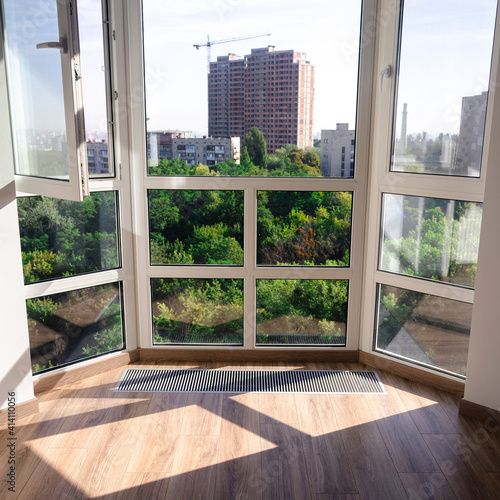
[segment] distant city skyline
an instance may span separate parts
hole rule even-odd
[[[346,2],[339,0],[312,0],[306,4],[296,1],[233,0],[193,1],[174,5],[160,0],[144,0],[145,53],[146,61],[148,130],[172,129],[191,130],[197,136],[208,135],[206,49],[196,50],[192,44],[205,42],[208,33],[213,40],[270,32],[272,36],[212,46],[212,60],[229,52],[244,55],[256,48],[271,44],[281,48],[304,51],[316,69],[314,122],[313,127],[314,136],[318,137],[321,130],[333,130],[337,123],[349,123],[349,129],[355,128],[360,10],[361,0]],[[406,0],[405,5],[405,21],[398,104],[408,103],[408,134],[424,132],[430,137],[443,133],[459,133],[462,97],[478,95],[488,89],[492,38],[496,6],[496,0],[445,0],[438,2],[427,0]],[[107,126],[100,0],[79,0],[79,14],[86,127],[98,138]],[[38,130],[59,129],[63,118],[57,104],[61,90],[56,78],[59,62],[46,51],[34,51],[33,59],[18,62],[23,71],[25,62],[39,69],[37,84],[43,90],[44,100],[33,107]],[[42,27],[38,38],[19,41],[32,49],[34,44],[54,37],[55,26],[52,22]]]
[[[171,7],[155,0],[144,0],[146,74],[150,71],[152,85],[147,94],[148,129],[175,128],[193,130],[197,136],[207,134],[206,77],[206,49],[196,51],[192,44],[205,42],[207,33],[213,41],[248,34],[271,32],[272,36],[212,46],[212,62],[220,55],[250,53],[251,49],[272,45],[280,48],[304,51],[316,69],[314,123],[312,128],[316,138],[322,129],[334,129],[337,123],[348,123],[350,129],[355,128],[360,11],[360,2],[324,1],[316,0],[304,6],[303,2],[251,0],[222,0],[207,3],[195,0],[187,6]],[[409,103],[408,134],[426,131],[429,137],[443,133],[459,133],[462,97],[479,94],[488,88],[492,38],[496,5],[495,0],[469,0],[434,2],[430,0],[405,1],[405,26],[398,101]],[[167,103],[162,88],[183,97]],[[421,62],[422,53],[430,54],[424,67]],[[165,52],[165,46],[171,46],[172,50]]]

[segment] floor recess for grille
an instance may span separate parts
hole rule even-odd
[[[385,389],[377,373],[373,371],[315,370],[253,370],[169,369],[126,368],[116,387],[114,392],[180,392],[203,393],[279,393],[340,394],[386,394]]]

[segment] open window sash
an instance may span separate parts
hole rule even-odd
[[[71,200],[80,201],[88,194],[88,175],[83,104],[77,12],[76,0],[21,0],[14,2],[3,2],[3,18],[7,49],[6,56],[15,163],[16,188],[19,195],[27,194],[42,195]]]

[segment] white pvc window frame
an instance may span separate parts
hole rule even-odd
[[[390,359],[453,379],[462,377],[424,366],[420,366],[413,361],[387,354],[375,348],[377,329],[377,289],[380,284],[387,285],[472,304],[474,303],[474,290],[465,287],[378,270],[381,238],[383,194],[393,194],[476,202],[483,203],[486,176],[490,160],[487,154],[492,139],[491,134],[493,116],[492,111],[497,92],[497,83],[500,76],[499,59],[500,23],[498,10],[495,31],[484,139],[482,165],[480,178],[444,176],[421,173],[390,172],[393,132],[393,116],[395,104],[396,82],[394,70],[397,66],[401,9],[402,1],[379,0],[379,19],[383,20],[377,31],[377,66],[371,78],[374,96],[371,135],[370,173],[366,218],[365,274],[363,280],[363,292],[360,349],[381,358]],[[383,75],[388,66],[392,69],[390,75]]]
[[[24,286],[25,300],[29,299],[108,284],[121,283],[122,301],[122,323],[124,331],[124,349],[77,361],[79,365],[91,364],[103,357],[112,357],[123,352],[134,351],[137,347],[137,336],[135,266],[133,240],[131,183],[129,161],[128,120],[128,108],[125,103],[127,94],[125,86],[126,72],[124,48],[123,13],[121,2],[107,0],[107,13],[103,7],[103,22],[109,23],[109,40],[105,40],[105,50],[109,50],[109,58],[104,59],[110,74],[111,98],[108,103],[108,113],[112,113],[113,119],[112,135],[108,144],[114,144],[113,155],[109,157],[114,161],[114,177],[91,177],[88,183],[88,193],[117,191],[117,217],[119,248],[121,266],[118,268],[53,279],[30,284]],[[34,375],[34,378],[43,378],[45,373]],[[70,366],[61,366],[62,371]]]
[[[373,66],[374,44],[372,39],[361,40],[358,82],[356,161],[354,178],[347,179],[220,177],[159,177],[147,175],[145,96],[144,75],[142,20],[142,1],[132,0],[124,6],[126,13],[126,29],[128,36],[125,49],[128,59],[129,111],[131,123],[129,139],[133,180],[134,218],[134,229],[136,257],[137,308],[139,348],[176,349],[286,350],[301,349],[338,351],[358,349],[360,325],[364,236],[364,220],[368,164],[370,115],[371,111],[371,87],[363,84],[371,75]],[[150,266],[149,245],[148,197],[146,192],[150,189],[237,190],[244,191],[244,266]],[[277,266],[256,266],[257,206],[257,191],[299,191],[347,191],[353,194],[351,233],[350,267]],[[150,282],[152,278],[231,278],[244,280],[244,321],[243,346],[213,344],[204,346],[184,344],[163,346],[153,344],[151,289]],[[347,338],[345,347],[312,345],[289,346],[270,346],[256,345],[256,279],[349,279]],[[376,8],[375,0],[364,0],[362,4],[362,32],[371,29],[365,24],[370,23]]]
[[[19,166],[16,141],[14,139],[14,159],[16,167],[15,182],[18,196],[29,195],[40,195],[75,201],[82,201],[84,196],[89,194],[88,174],[83,104],[78,26],[77,0],[53,0],[57,5],[59,38],[39,44],[40,50],[56,50],[60,52],[63,91],[68,163],[68,178],[63,179],[39,177],[26,173],[19,172]],[[6,57],[8,58],[9,50],[6,42]],[[15,126],[13,132],[15,138]]]

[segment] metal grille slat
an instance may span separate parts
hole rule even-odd
[[[387,394],[376,372],[370,371],[319,370],[243,370],[175,369],[126,368],[116,386],[115,392],[186,392],[209,393],[286,393],[335,394]]]

